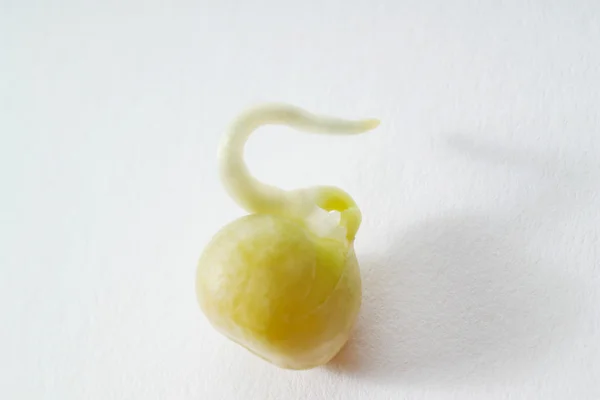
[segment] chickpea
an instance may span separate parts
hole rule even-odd
[[[228,224],[213,237],[202,253],[197,268],[196,291],[200,307],[214,328],[230,339],[262,358],[280,367],[290,369],[307,369],[328,363],[346,343],[360,308],[362,293],[360,273],[354,250],[354,239],[361,222],[361,213],[353,199],[341,189],[330,186],[318,186],[288,191],[262,183],[251,175],[243,159],[244,146],[251,133],[265,124],[286,125],[304,131],[338,134],[355,134],[368,131],[378,126],[378,120],[351,121],[315,115],[294,106],[282,104],[267,104],[247,111],[236,119],[222,141],[219,151],[220,177],[229,195],[250,214]]]

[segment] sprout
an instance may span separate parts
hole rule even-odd
[[[318,186],[288,191],[262,183],[252,176],[243,160],[244,146],[252,132],[266,124],[286,125],[304,131],[333,134],[357,134],[373,129],[380,123],[374,120],[351,121],[316,115],[290,105],[272,104],[251,109],[237,118],[225,136],[219,150],[219,163],[221,180],[230,196],[250,214],[232,222],[220,230],[205,248],[198,265],[196,285],[199,304],[209,321],[218,331],[262,358],[283,368],[306,369],[327,363],[346,343],[361,304],[361,281],[353,246],[354,239],[361,222],[361,213],[351,196],[337,187]]]

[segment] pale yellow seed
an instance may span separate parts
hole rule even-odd
[[[273,104],[251,109],[238,118],[224,138],[219,153],[221,178],[228,193],[251,214],[236,220],[222,228],[205,248],[198,264],[196,286],[199,304],[211,324],[224,335],[266,360],[283,368],[306,369],[327,363],[346,343],[359,311],[362,293],[360,275],[353,245],[361,220],[361,214],[353,199],[341,189],[333,187],[316,187],[287,191],[262,183],[251,175],[243,160],[243,151],[246,140],[255,129],[266,124],[283,124],[302,130],[324,133],[343,134],[361,133],[379,126],[378,120],[351,121],[315,115],[291,105]]]

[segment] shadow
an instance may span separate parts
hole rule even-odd
[[[363,275],[363,306],[353,337],[330,365],[333,370],[391,384],[402,382],[406,384],[482,381],[496,382],[516,377],[543,361],[550,347],[562,346],[577,322],[577,292],[579,285],[560,261],[531,250],[531,225],[542,219],[560,218],[570,213],[572,184],[582,184],[581,180],[573,179],[573,174],[557,168],[553,160],[546,162],[537,157],[504,149],[489,150],[462,137],[457,147],[450,142],[449,147],[477,162],[488,160],[508,167],[527,168],[538,176],[538,183],[533,189],[525,184],[518,207],[499,208],[480,213],[457,212],[430,219],[397,232],[393,246],[359,258]]]
[[[425,222],[398,235],[395,248],[390,248],[382,258],[368,257],[362,260],[365,297],[355,336],[332,364],[342,370],[392,382],[462,380],[469,377],[496,376],[507,369],[514,373],[534,360],[532,354],[542,356],[554,338],[564,337],[572,323],[575,284],[552,267],[529,258],[521,249],[523,238],[498,230],[494,223],[483,216],[458,215]]]

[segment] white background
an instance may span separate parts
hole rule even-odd
[[[600,393],[600,5],[597,1],[286,0],[62,1],[0,0],[0,399],[184,399],[318,399],[599,399]],[[275,368],[215,333],[197,307],[194,290],[195,264],[204,245],[221,226],[243,214],[218,184],[215,158],[218,139],[238,112],[261,101],[285,101],[315,112],[353,118],[377,116],[383,123],[374,133],[353,137],[326,137],[299,134],[285,128],[265,128],[249,142],[247,157],[253,171],[263,180],[289,188],[319,184],[340,185],[355,197],[365,216],[356,244],[364,280],[364,304],[353,339],[332,365],[300,373]]]

